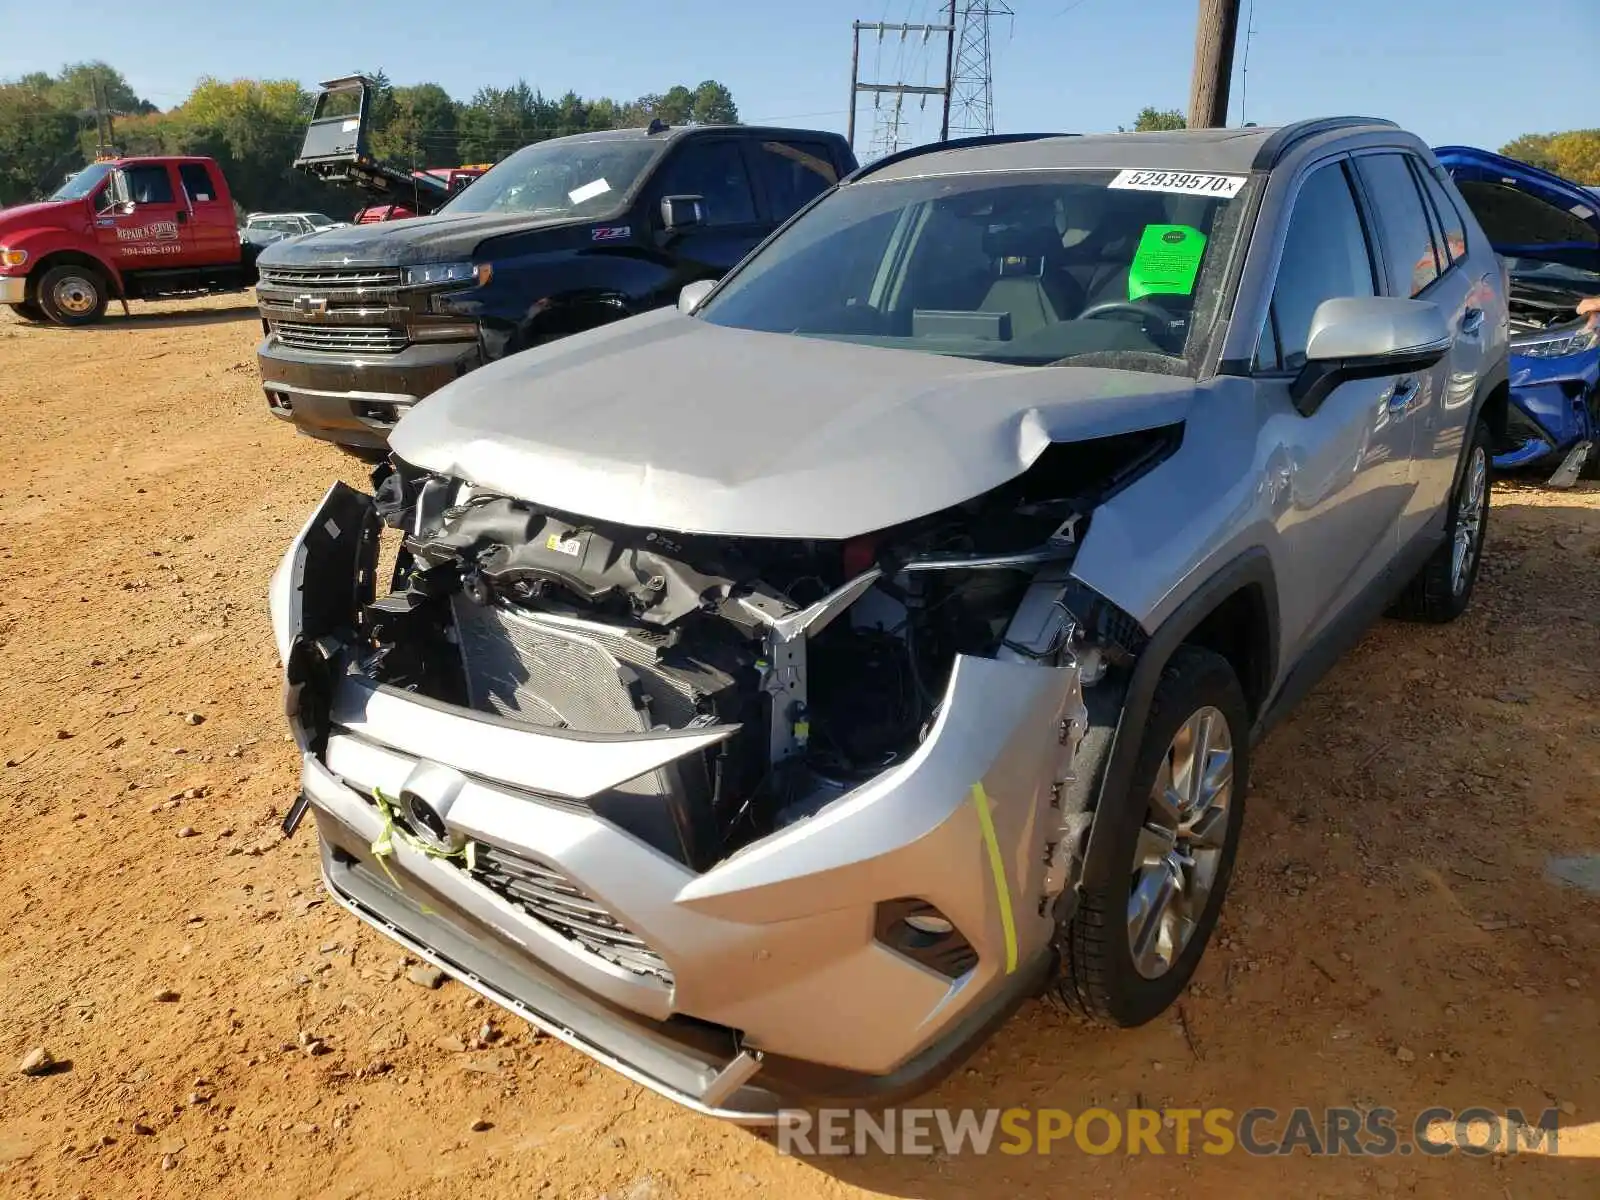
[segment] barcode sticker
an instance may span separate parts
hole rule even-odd
[[[1108,186],[1113,189],[1151,191],[1231,198],[1237,195],[1247,181],[1245,176],[1186,172],[1132,169],[1120,171]]]

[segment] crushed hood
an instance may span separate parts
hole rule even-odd
[[[1506,156],[1471,147],[1449,146],[1434,148],[1435,156],[1451,175],[1497,253],[1507,256],[1556,262],[1600,273],[1600,199],[1591,191],[1550,172]]]
[[[407,463],[496,492],[587,517],[650,528],[731,536],[843,538],[891,526],[972,498],[1023,473],[1050,442],[1083,440],[1177,423],[1189,410],[1195,386],[1188,378],[1102,368],[1004,366],[946,356],[719,327],[667,308],[512,356],[459,379],[419,403],[391,433],[390,448]]]
[[[390,266],[470,260],[482,241],[507,234],[595,224],[592,219],[536,219],[525,213],[441,213],[398,221],[346,226],[291,238],[272,244],[259,260],[261,266],[304,266],[334,264],[356,266]]]

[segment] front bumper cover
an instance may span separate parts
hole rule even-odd
[[[540,730],[396,691],[353,674],[331,679],[318,703],[306,705],[306,678],[288,688],[287,705],[306,751],[301,785],[319,827],[327,886],[351,911],[490,998],[626,1075],[696,1110],[743,1122],[769,1122],[782,1106],[888,1102],[929,1088],[1042,983],[1052,968],[1055,920],[1050,893],[1063,885],[1051,862],[1054,785],[1070,765],[1063,730],[1083,718],[1077,670],[960,657],[934,729],[910,760],[849,792],[808,821],[780,830],[699,874],[596,815],[586,799],[723,736],[717,729],[641,736],[592,736]],[[452,835],[552,870],[646,943],[666,969],[653,973],[621,966],[489,887],[466,864],[418,852],[400,841],[381,863],[372,852],[385,823],[371,796],[436,786],[442,772],[453,778],[444,819]],[[287,662],[308,639],[327,638],[337,595],[349,595],[361,507],[337,487],[287,554],[273,585],[274,624]],[[876,939],[878,906],[906,896],[932,903],[954,923],[976,952],[977,965],[952,980]],[[305,729],[307,711],[325,712],[326,729]]]
[[[383,449],[396,422],[420,399],[481,365],[483,359],[478,342],[415,343],[394,354],[368,357],[292,349],[271,336],[258,347],[258,363],[270,413],[294,424],[300,432],[323,440],[370,449]]]
[[[9,304],[20,304],[26,302],[27,281],[25,276],[0,276],[0,303]]]

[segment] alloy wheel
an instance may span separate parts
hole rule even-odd
[[[1156,979],[1170,971],[1193,936],[1211,896],[1227,839],[1234,773],[1233,742],[1227,719],[1216,707],[1205,706],[1192,714],[1172,739],[1152,787],[1143,824],[1135,846],[1127,914],[1127,936],[1134,966],[1144,978]]]
[[[1473,450],[1460,495],[1453,538],[1451,577],[1452,594],[1459,595],[1464,591],[1480,549],[1488,485],[1487,453],[1480,445]]]

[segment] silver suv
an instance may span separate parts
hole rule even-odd
[[[1048,988],[1108,1024],[1138,1025],[1171,1005],[1193,973],[1221,909],[1242,827],[1251,747],[1379,613],[1448,622],[1469,602],[1488,518],[1488,450],[1506,419],[1508,318],[1503,267],[1424,143],[1383,121],[1340,117],[1263,130],[984,139],[927,147],[865,167],[799,213],[719,284],[688,288],[679,304],[499,361],[440,390],[398,424],[373,497],[336,484],[289,551],[271,589],[290,720],[304,753],[303,792],[284,825],[315,814],[328,889],[354,913],[473,988],[639,1082],[703,1112],[757,1123],[784,1106],[889,1102],[928,1087],[1028,997]],[[400,545],[388,592],[375,594],[382,525]]]

